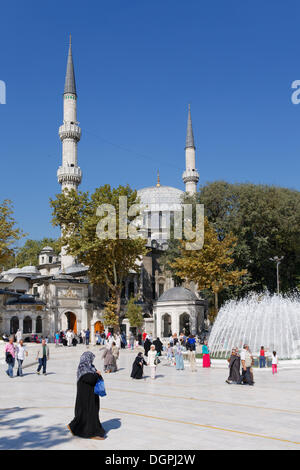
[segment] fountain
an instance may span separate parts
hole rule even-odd
[[[251,294],[240,300],[231,300],[225,303],[219,312],[211,332],[209,339],[209,347],[212,356],[216,358],[228,358],[232,348],[237,347],[241,349],[246,342],[254,355],[259,355],[259,350],[262,345],[270,352],[276,349],[279,359],[293,359],[300,358],[300,300],[299,295],[286,296],[265,294]]]

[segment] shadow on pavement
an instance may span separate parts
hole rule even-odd
[[[14,407],[16,408],[0,409],[0,428],[7,435],[0,438],[0,450],[19,449],[36,449],[38,448],[47,449],[71,440],[67,429],[65,429],[60,426],[51,426],[47,428],[39,428],[38,424],[35,429],[33,423],[28,424],[28,422],[41,417],[41,415],[20,416],[18,413],[22,413],[25,409],[24,408]],[[5,421],[8,415],[10,419]]]

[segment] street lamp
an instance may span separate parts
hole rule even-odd
[[[285,256],[280,257],[280,258],[277,256],[273,257],[275,258],[270,258],[271,261],[276,262],[277,281],[277,294],[279,294],[279,266],[281,262],[284,257]]]

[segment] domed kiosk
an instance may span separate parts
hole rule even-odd
[[[186,335],[199,333],[203,329],[207,302],[204,300],[199,298],[196,293],[191,290],[184,287],[174,287],[164,292],[158,299],[154,306],[154,312],[156,327],[156,333],[158,337],[163,338],[169,337],[171,334],[184,332]]]

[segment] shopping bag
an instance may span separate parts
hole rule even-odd
[[[104,381],[103,379],[98,379],[98,380],[94,388],[94,392],[95,394],[100,396],[103,397],[107,395],[106,392],[105,388]]]

